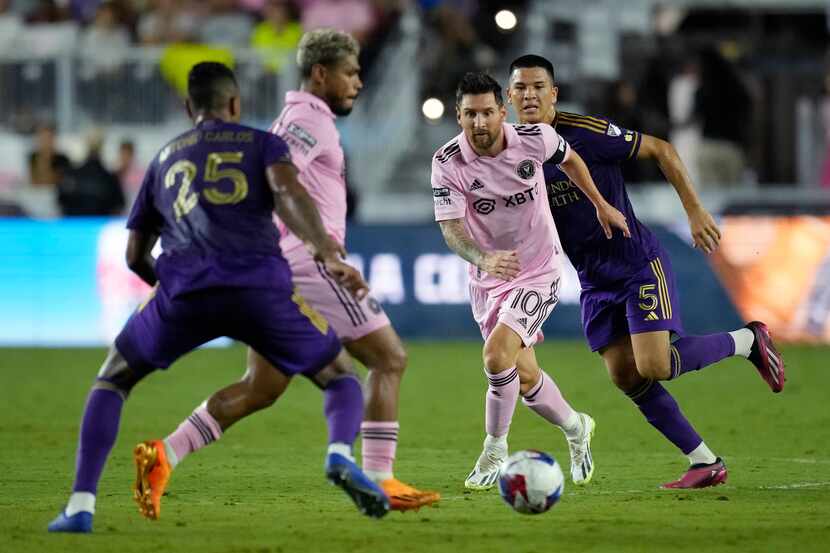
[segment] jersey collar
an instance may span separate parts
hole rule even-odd
[[[459,144],[461,149],[461,153],[465,163],[469,164],[480,157],[469,143],[467,139],[466,134],[462,131],[460,135]],[[511,149],[519,144],[518,134],[512,124],[503,123],[503,131],[506,138],[506,147],[503,152]]]
[[[335,120],[336,117],[327,103],[322,99],[315,95],[308,92],[296,90],[298,91],[287,91],[285,100],[286,104],[310,104],[312,108],[325,114]]]

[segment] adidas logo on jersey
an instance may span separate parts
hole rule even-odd
[[[648,313],[644,320],[647,321],[654,321],[659,320],[658,316],[653,311]]]
[[[517,321],[522,327],[526,329],[527,327],[527,322],[528,322],[526,317],[521,317],[523,318],[519,318]]]
[[[470,191],[474,191],[477,190],[482,189],[485,187],[484,186],[478,179],[474,179],[474,180],[470,186]]]

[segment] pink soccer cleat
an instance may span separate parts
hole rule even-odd
[[[754,340],[748,360],[753,363],[761,376],[775,393],[781,392],[785,382],[785,364],[783,358],[774,345],[768,329],[764,323],[757,321],[752,321],[745,326],[754,333]]]
[[[687,472],[676,481],[664,484],[660,487],[668,489],[686,489],[712,487],[726,482],[728,474],[726,466],[721,458],[717,458],[716,462],[711,464],[696,464],[691,466]]]

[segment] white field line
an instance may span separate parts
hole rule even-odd
[[[730,459],[745,461],[755,461],[759,459],[768,462],[777,462],[803,464],[811,464],[830,465],[830,459],[826,458],[774,458],[766,457],[762,458],[734,456],[725,457],[727,464]],[[813,481],[811,482],[796,482],[784,484],[771,484],[755,487],[750,489],[769,490],[781,490],[830,487],[830,481]],[[638,494],[670,491],[656,487],[652,489],[614,490],[593,490],[585,489],[585,495],[621,495]],[[473,492],[469,494],[452,496],[442,495],[441,501],[456,501],[468,499],[480,494],[491,493],[484,490],[484,492]],[[732,487],[727,484],[725,489],[728,490]],[[493,493],[498,490],[494,488]]]
[[[652,489],[612,490],[586,490],[579,495],[589,496],[592,495],[624,495],[641,494],[664,493],[691,492],[696,490],[667,490],[656,487]],[[819,481],[817,482],[797,482],[785,484],[775,484],[759,486],[749,489],[768,490],[783,490],[813,488],[830,487],[830,481]],[[441,501],[451,501],[472,500],[474,497],[490,493],[496,493],[495,489],[491,491],[483,491],[462,495],[442,495]],[[727,485],[724,487],[717,487],[725,491],[730,491],[731,486]]]
[[[786,484],[778,485],[774,485],[760,486],[759,489],[765,489],[780,490],[806,488],[814,488],[821,487],[830,486],[830,482],[826,481],[821,482],[805,482]]]

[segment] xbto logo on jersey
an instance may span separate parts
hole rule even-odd
[[[486,198],[482,198],[477,200],[473,203],[473,207],[475,211],[482,215],[486,215],[490,213],[495,209],[496,205],[496,201],[493,199]]]
[[[535,174],[535,165],[533,161],[529,159],[526,159],[519,163],[519,164],[516,168],[516,172],[519,177],[525,180],[531,179]]]
[[[504,207],[516,207],[530,201],[534,201],[535,199],[534,192],[536,192],[536,187],[534,187],[507,197],[502,197],[505,203]]]

